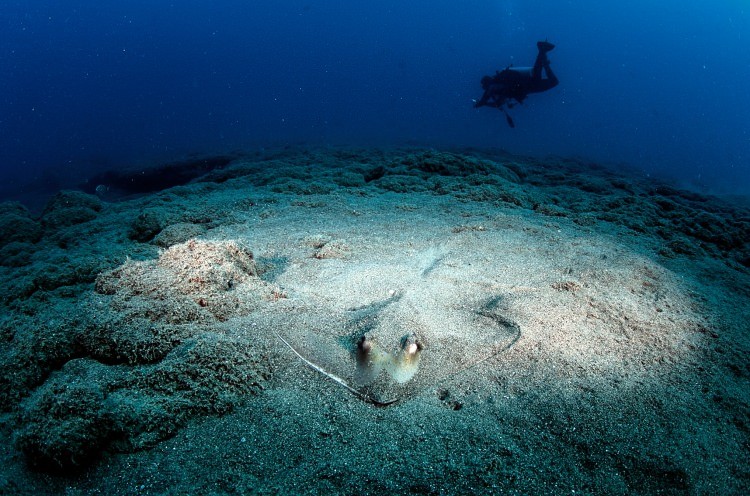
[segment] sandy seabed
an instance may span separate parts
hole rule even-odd
[[[576,160],[523,158],[492,150],[291,149],[238,156],[199,174],[190,183],[127,198],[127,182],[137,183],[142,172],[94,194],[60,191],[37,216],[15,202],[0,205],[0,279],[2,283],[0,398],[0,494],[748,494],[750,481],[750,210],[738,201],[709,197]]]

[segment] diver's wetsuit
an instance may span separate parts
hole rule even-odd
[[[484,76],[481,81],[484,92],[480,100],[473,104],[475,108],[486,106],[500,108],[507,104],[509,108],[516,104],[508,101],[513,99],[520,103],[531,93],[536,93],[548,90],[558,85],[559,81],[551,69],[547,53],[553,49],[554,45],[545,41],[541,41],[536,44],[539,50],[533,68],[517,68],[509,67],[496,73],[494,77]],[[542,70],[546,77],[542,79]]]

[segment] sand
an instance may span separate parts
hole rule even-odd
[[[575,160],[517,157],[496,150],[356,149],[272,150],[218,161],[173,185],[152,169],[146,176],[165,190],[127,189],[127,173],[118,173],[118,190],[102,185],[97,194],[61,191],[37,214],[13,202],[0,206],[2,302],[0,395],[2,436],[0,494],[745,494],[750,488],[750,283],[750,210],[741,203],[698,194],[630,173]]]

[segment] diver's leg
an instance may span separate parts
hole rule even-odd
[[[548,85],[547,89],[551,88],[558,85],[559,81],[558,79],[551,69],[549,60],[547,60],[543,67],[546,79]]]
[[[545,52],[540,51],[537,56],[533,67],[531,76],[533,80],[537,81],[541,79],[542,68],[549,65],[549,61]]]
[[[546,77],[544,78],[532,79],[526,89],[527,93],[537,93],[546,91],[558,85],[559,83],[558,79],[551,69],[548,59],[542,66]]]
[[[552,50],[556,46],[546,41],[537,41],[538,53],[532,71],[532,79],[537,80],[541,79],[542,68],[549,65],[549,61],[547,57],[547,53]]]
[[[541,41],[537,42],[538,51],[546,53],[554,49],[555,45],[545,40],[546,41]]]

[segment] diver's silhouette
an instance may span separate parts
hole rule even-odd
[[[497,71],[494,76],[484,76],[481,81],[484,94],[474,105],[475,108],[486,106],[498,108],[504,112],[508,123],[511,127],[515,126],[505,107],[511,108],[518,103],[522,103],[530,93],[539,93],[550,89],[558,85],[559,81],[551,69],[547,53],[556,46],[546,41],[537,42],[538,53],[533,67],[521,67],[515,68],[510,66],[502,71]],[[542,79],[542,69],[547,77]]]

